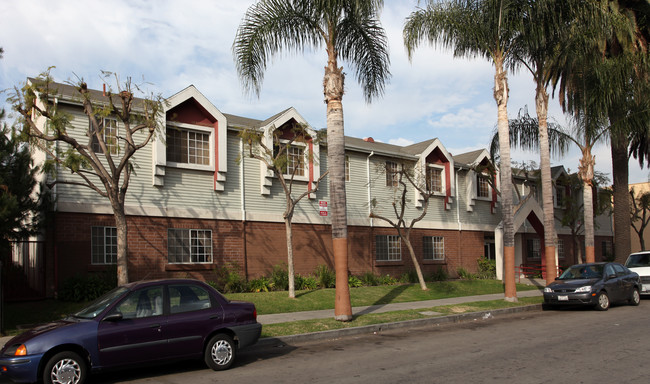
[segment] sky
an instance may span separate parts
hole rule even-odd
[[[148,1],[126,0],[1,0],[0,5],[0,45],[5,51],[0,63],[0,90],[11,89],[53,66],[51,72],[57,82],[85,80],[91,88],[102,89],[102,71],[114,72],[122,82],[128,77],[148,92],[168,97],[193,84],[220,112],[263,120],[289,107],[294,107],[315,129],[326,128],[326,114],[321,85],[327,58],[324,50],[307,49],[304,53],[283,52],[275,56],[268,64],[259,98],[246,92],[237,76],[231,51],[237,28],[253,0],[164,0]],[[497,108],[492,95],[494,67],[487,60],[454,58],[450,51],[422,43],[409,62],[402,40],[404,21],[417,7],[419,0],[386,0],[380,18],[389,40],[391,78],[386,85],[384,95],[367,104],[351,69],[346,62],[339,63],[347,73],[343,103],[346,136],[371,137],[378,141],[399,145],[407,145],[437,137],[451,154],[459,154],[488,147],[497,119]],[[534,82],[528,73],[523,71],[509,75],[510,95],[508,107],[509,117],[513,118],[526,106],[534,116]],[[595,147],[596,170],[611,176],[611,157],[608,142]],[[577,171],[580,152],[574,149],[562,158],[551,157],[552,166],[562,165],[571,172]],[[646,182],[649,178],[649,170],[640,168],[636,160],[630,159],[630,183]],[[548,115],[562,125],[568,124],[556,98],[551,98]],[[514,150],[513,161],[539,161],[539,154]],[[5,93],[0,95],[0,105],[4,105]]]

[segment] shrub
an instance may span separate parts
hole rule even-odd
[[[207,282],[213,287],[223,293],[236,293],[248,291],[248,285],[246,281],[239,273],[239,269],[237,264],[227,264],[215,268],[216,281]]]
[[[334,288],[336,283],[336,277],[335,272],[330,269],[327,265],[319,265],[316,269],[314,273],[319,287],[324,288]]]
[[[457,270],[458,277],[461,279],[471,280],[476,278],[477,277],[473,274],[469,272],[462,267],[459,267]]]
[[[269,291],[271,287],[271,283],[269,279],[265,277],[259,277],[261,278],[250,280],[248,283],[248,287],[251,292],[267,292]]]
[[[298,283],[298,276],[300,275],[297,275],[296,284],[297,289],[304,290],[313,290],[318,288],[318,284],[316,278],[312,276],[305,276],[307,277],[300,276],[300,286]]]
[[[281,291],[288,290],[289,283],[288,272],[286,264],[283,264],[274,266],[270,278],[272,290]]]
[[[348,281],[349,279],[348,283],[349,287],[362,287],[363,285],[363,283],[359,277],[352,275],[350,275]]]
[[[393,285],[397,284],[397,280],[391,276],[389,275],[379,276],[379,284],[382,285]]]
[[[479,272],[477,277],[484,279],[496,279],[496,261],[488,259],[484,257],[477,258]]]
[[[430,275],[430,280],[433,281],[444,281],[448,279],[448,274],[444,268],[440,267]]]
[[[94,300],[117,286],[117,277],[116,273],[108,272],[96,275],[77,276],[66,279],[63,283],[61,288],[58,293],[58,298],[63,301],[78,302]]]
[[[413,284],[415,283],[419,283],[419,278],[418,280],[417,272],[414,270],[410,270],[406,272],[404,272],[401,276],[400,275],[399,282],[404,283],[409,283]]]
[[[369,286],[375,286],[379,285],[379,277],[374,274],[371,272],[366,272],[360,276],[360,278],[364,285]]]

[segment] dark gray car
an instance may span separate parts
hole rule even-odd
[[[608,309],[611,303],[627,302],[632,305],[639,305],[641,282],[638,274],[618,263],[607,263],[601,262],[575,265],[567,268],[557,280],[547,285],[544,291],[544,303],[546,307],[558,305],[583,305],[592,306],[596,309],[604,311]]]

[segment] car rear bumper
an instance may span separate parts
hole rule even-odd
[[[544,292],[544,301],[546,304],[559,305],[596,305],[597,301],[597,297],[590,292],[584,293],[564,293],[550,292],[552,293]]]
[[[29,383],[36,382],[38,379],[37,375],[39,364],[43,356],[42,353],[38,355],[34,355],[15,357],[10,357],[4,356],[0,357],[0,375],[6,377],[17,383]]]
[[[239,348],[243,348],[255,344],[258,340],[261,334],[262,326],[260,323],[253,323],[255,324],[250,324],[231,327],[231,328],[235,333],[238,340],[238,344]]]

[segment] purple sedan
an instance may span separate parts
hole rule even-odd
[[[39,326],[13,338],[0,351],[0,373],[17,382],[35,382],[42,379],[44,383],[83,384],[90,371],[183,359],[203,358],[208,366],[215,370],[223,370],[232,366],[237,350],[256,343],[260,335],[262,326],[256,321],[257,313],[253,303],[230,301],[207,284],[195,280],[178,279],[136,282],[116,288],[77,313],[67,318]]]

